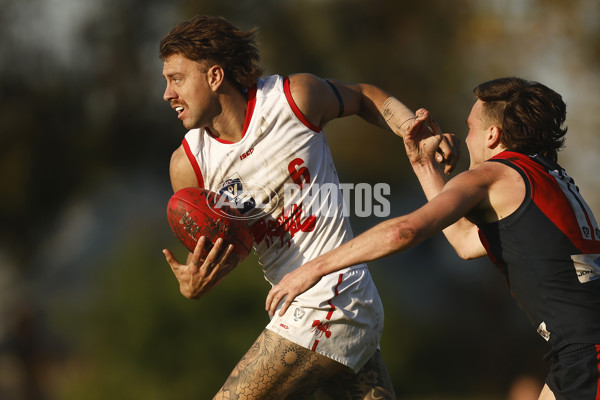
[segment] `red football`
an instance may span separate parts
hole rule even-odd
[[[193,252],[200,237],[205,236],[213,243],[219,238],[223,238],[226,244],[233,244],[233,251],[240,261],[246,258],[251,250],[253,241],[249,226],[243,218],[242,214],[235,208],[230,207],[217,193],[205,189],[194,187],[189,187],[177,191],[168,202],[167,213],[168,221],[175,235],[189,251]],[[204,252],[202,257],[207,256]]]

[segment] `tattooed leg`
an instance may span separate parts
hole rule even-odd
[[[360,371],[355,375],[352,371],[346,371],[333,377],[326,384],[322,386],[318,392],[318,399],[323,400],[345,399],[360,400],[395,400],[396,398],[389,374],[379,351],[376,352]]]
[[[234,369],[223,386],[213,400],[260,400],[306,399],[322,385],[334,375],[346,371],[352,371],[341,364],[298,345],[268,330],[264,330],[249,350]]]

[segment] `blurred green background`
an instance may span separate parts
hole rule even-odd
[[[243,263],[216,289],[197,302],[183,298],[160,250],[167,246],[184,258],[185,252],[170,231],[164,210],[171,194],[168,169],[170,155],[186,132],[162,98],[164,88],[157,42],[176,24],[196,14],[222,15],[244,29],[261,27],[258,38],[266,74],[305,72],[349,82],[369,82],[385,88],[413,108],[427,107],[445,130],[465,139],[465,120],[473,101],[472,88],[483,81],[510,74],[540,81],[561,93],[568,104],[567,151],[558,158],[578,184],[593,209],[600,214],[600,182],[597,178],[600,122],[600,3],[594,0],[432,0],[425,2],[381,0],[174,0],[0,0],[0,211],[0,399],[210,399],[269,320],[262,306],[268,289],[254,256]],[[511,394],[516,383],[527,377],[540,387],[549,365],[541,360],[547,348],[514,304],[502,276],[488,260],[460,261],[440,235],[413,249],[370,265],[386,309],[386,328],[380,345],[400,399],[529,399]],[[351,117],[328,124],[326,131],[342,183],[390,183],[393,217],[408,212],[425,201],[397,138]],[[382,220],[351,217],[356,234]],[[465,145],[460,171],[468,165]]]

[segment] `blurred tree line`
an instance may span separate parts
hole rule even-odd
[[[445,129],[463,138],[464,122],[472,103],[471,89],[479,82],[505,75],[519,75],[548,84],[568,98],[570,135],[568,142],[594,153],[582,158],[596,161],[599,94],[599,7],[596,2],[547,0],[501,1],[312,0],[94,1],[60,0],[0,0],[0,89],[2,106],[0,110],[0,211],[0,399],[210,399],[268,321],[262,307],[268,288],[254,256],[245,261],[223,284],[198,302],[183,299],[160,250],[166,246],[185,256],[166,223],[165,209],[170,193],[167,163],[186,132],[162,99],[163,83],[157,43],[175,24],[196,14],[222,15],[242,28],[261,27],[258,38],[266,74],[308,72],[345,81],[376,83],[415,109],[426,106]],[[442,238],[437,237],[410,251],[371,265],[386,308],[386,328],[382,342],[383,354],[400,398],[504,399],[512,382],[522,375],[542,379],[548,367],[540,360],[546,349],[516,308],[500,275],[486,261],[460,262]],[[425,201],[407,164],[399,140],[353,117],[330,123],[326,130],[342,182],[389,182],[392,186],[392,215],[404,214]],[[380,221],[374,218],[352,219],[357,233]],[[469,159],[464,146],[462,169]]]

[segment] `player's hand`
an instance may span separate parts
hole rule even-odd
[[[283,316],[296,297],[312,287],[320,280],[321,276],[311,270],[311,265],[308,263],[295,270],[285,275],[280,282],[271,289],[268,294],[266,299],[265,308],[268,312],[270,316],[274,315],[279,303],[284,301],[279,312],[279,316]]]
[[[440,127],[434,120],[430,118],[429,113],[426,109],[420,108],[416,113],[416,117],[412,122],[407,131],[403,136],[406,152],[411,164],[425,163],[434,159],[442,167],[445,174],[450,175],[456,166],[460,155],[460,143],[454,134],[446,133],[442,133]]]
[[[180,285],[180,291],[183,296],[189,299],[196,299],[202,296],[215,286],[237,265],[238,261],[232,255],[233,245],[225,246],[223,239],[217,239],[210,250],[210,242],[205,236],[199,238],[194,251],[188,259],[188,265],[179,263],[168,249],[163,250],[165,257]],[[202,261],[202,254],[208,252],[206,258]]]

